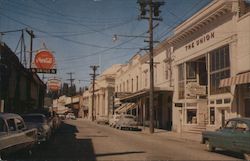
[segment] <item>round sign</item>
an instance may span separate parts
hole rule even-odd
[[[49,79],[47,83],[48,89],[52,91],[58,91],[61,87],[61,81],[58,79]]]
[[[53,68],[55,64],[55,59],[53,55],[50,51],[45,50],[41,50],[43,51],[40,51],[36,54],[35,59],[35,64],[37,68],[42,69],[53,69]]]

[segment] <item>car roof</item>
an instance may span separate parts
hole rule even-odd
[[[0,113],[0,118],[6,119],[11,118],[21,118],[20,115],[12,113]]]

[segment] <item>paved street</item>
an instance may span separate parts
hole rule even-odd
[[[232,160],[241,159],[241,156],[236,156],[237,158],[233,157],[231,153],[222,151],[215,153],[211,153],[204,150],[204,146],[196,142],[181,140],[170,138],[162,137],[159,135],[151,135],[137,131],[122,131],[108,127],[107,125],[98,125],[89,121],[77,120],[67,120],[62,125],[52,140],[46,144],[39,146],[28,159],[55,160]]]

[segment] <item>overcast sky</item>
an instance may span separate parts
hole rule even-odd
[[[139,7],[136,0],[0,0],[0,32],[28,28],[33,30],[35,35],[33,50],[38,50],[42,48],[42,44],[45,43],[47,48],[54,52],[56,60],[58,72],[55,76],[61,78],[64,83],[70,77],[65,73],[74,72],[75,83],[78,87],[89,84],[80,80],[90,80],[89,72],[91,73],[90,65],[100,65],[99,72],[103,71],[114,64],[126,63],[139,49],[147,46],[143,38],[123,37],[119,37],[116,42],[111,41],[114,34],[121,35],[145,35],[148,28],[148,24],[147,20],[138,20],[139,11]],[[154,39],[162,41],[169,35],[174,27],[189,17],[212,0],[164,0],[165,4],[159,9],[163,10],[160,14],[163,20],[160,24],[154,31]],[[17,46],[21,33],[19,32],[4,34],[1,38],[12,50],[18,52]],[[28,36],[25,32],[25,43],[28,50],[30,41]],[[45,77],[53,77],[54,75],[47,75]]]

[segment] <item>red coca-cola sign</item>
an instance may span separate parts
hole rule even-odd
[[[53,55],[50,51],[46,50],[41,50],[43,51],[39,51],[36,55],[34,61],[36,68],[41,69],[53,69],[55,65],[55,59]]]

